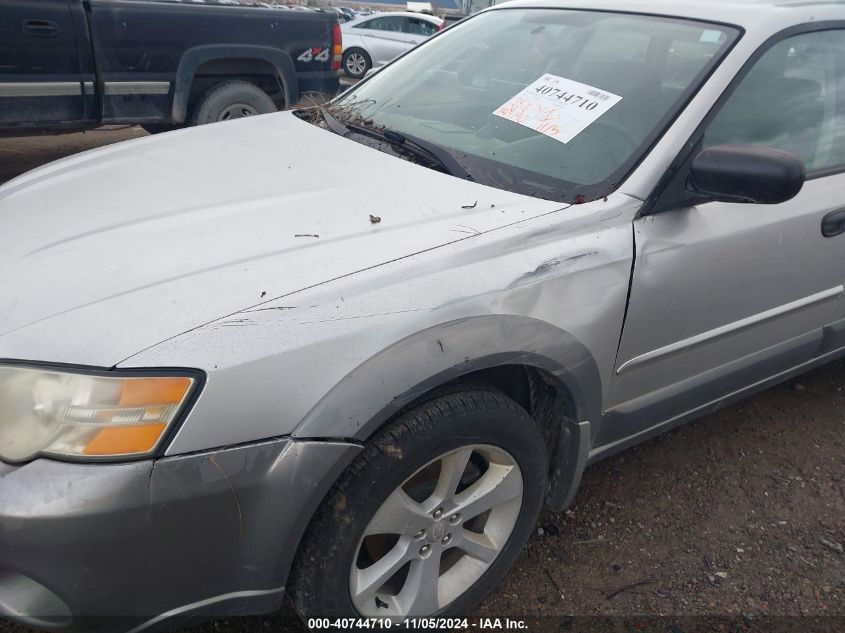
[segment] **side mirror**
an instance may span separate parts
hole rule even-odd
[[[692,162],[687,187],[695,193],[703,195],[715,201],[764,204],[775,204],[785,202],[795,197],[803,187],[806,174],[804,164],[789,153],[771,148],[755,146],[719,145],[701,151]]]

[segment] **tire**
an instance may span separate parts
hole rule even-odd
[[[519,554],[533,530],[545,496],[548,467],[547,450],[536,422],[517,403],[496,391],[468,386],[464,391],[443,393],[406,412],[381,431],[365,448],[336,483],[313,518],[300,547],[289,585],[295,608],[302,617],[384,617],[399,622],[406,616],[459,616],[468,614],[499,582]],[[448,482],[457,482],[457,494],[450,495]],[[493,509],[476,513],[489,504]]]
[[[245,81],[237,80],[230,80],[215,85],[204,94],[196,105],[191,121],[191,125],[200,125],[260,114],[270,113],[277,111],[276,105],[266,93],[255,85]]]
[[[342,65],[345,73],[349,76],[356,79],[360,79],[364,77],[369,69],[372,68],[372,60],[369,54],[361,48],[351,48],[343,53],[342,61]]]

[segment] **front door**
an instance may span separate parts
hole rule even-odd
[[[845,30],[825,30],[785,38],[767,48],[736,87],[704,131],[703,146],[731,143],[768,146],[788,151],[804,162],[809,176],[799,196],[788,202],[772,206],[713,202],[642,217],[635,222],[636,258],[628,311],[618,356],[608,417],[598,444],[610,444],[630,435],[716,408],[723,399],[845,346],[845,234],[836,230],[839,223],[845,224]]]
[[[0,125],[79,122],[83,119],[83,85],[81,80],[79,56],[70,7],[67,0],[4,0],[0,6]]]

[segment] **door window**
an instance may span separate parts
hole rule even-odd
[[[395,32],[402,32],[405,18],[399,17],[381,17],[373,19],[358,26],[357,28],[363,28],[382,31]]]
[[[425,20],[417,18],[409,18],[408,23],[408,31],[410,34],[424,36],[433,36],[438,30],[437,25]]]
[[[786,151],[801,159],[810,173],[845,167],[845,30],[830,30],[802,34],[782,40],[766,51],[741,82],[707,129],[704,142],[706,147],[721,144],[748,144],[766,146]]]

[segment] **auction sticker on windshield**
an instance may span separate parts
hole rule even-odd
[[[540,79],[529,85],[493,113],[495,115],[529,128],[563,143],[567,143],[596,121],[620,101],[622,97],[598,88],[569,79],[545,73]]]

